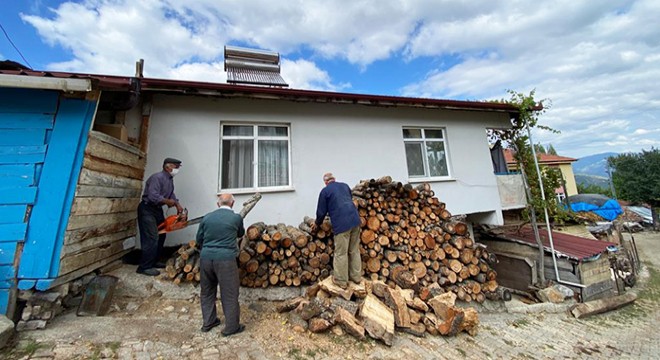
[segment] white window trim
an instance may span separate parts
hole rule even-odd
[[[218,194],[231,192],[233,194],[246,194],[260,192],[264,193],[275,192],[294,191],[292,172],[292,160],[291,153],[292,149],[291,142],[291,125],[286,123],[239,122],[229,122],[221,121],[219,130],[220,134],[219,155],[220,162],[218,178]],[[272,126],[287,127],[287,133],[286,139],[287,141],[288,163],[287,167],[288,173],[289,184],[284,186],[279,186],[263,187],[255,186],[247,188],[222,188],[222,171],[223,167],[222,160],[222,140],[253,140],[253,152],[255,155],[253,162],[254,183],[258,182],[258,140],[282,140],[286,137],[280,136],[258,136],[258,126]],[[223,136],[223,126],[252,126],[254,130],[252,136]]]
[[[411,183],[434,182],[449,181],[454,181],[452,174],[451,158],[449,149],[447,129],[444,127],[422,126],[403,126],[401,130],[408,129],[433,130],[438,130],[442,131],[443,139],[435,139],[437,138],[430,139],[430,141],[443,142],[444,146],[448,175],[446,176],[416,176],[412,177],[408,173],[408,181]],[[427,140],[425,135],[425,131],[421,131],[423,137],[419,138],[404,138],[402,133],[404,155],[406,162],[406,172],[408,172],[407,163],[408,160],[405,148],[406,143],[422,142],[425,146],[422,146],[424,167],[424,170],[426,174],[430,173],[427,150],[425,145]]]

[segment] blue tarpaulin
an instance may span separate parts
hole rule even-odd
[[[611,199],[603,195],[597,194],[580,194],[567,197],[571,210],[578,212],[592,212],[609,221],[615,220],[614,219],[624,212],[616,200]]]

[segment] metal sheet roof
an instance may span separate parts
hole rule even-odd
[[[582,260],[602,253],[607,250],[607,246],[618,246],[610,242],[590,239],[568,234],[552,231],[552,235],[555,252],[559,255],[578,260]],[[496,237],[505,240],[512,241],[538,248],[531,225],[525,226],[517,230],[506,230],[498,231]],[[546,229],[539,229],[539,233],[544,249],[548,252],[552,251],[551,250]]]
[[[297,101],[298,102],[312,102],[344,104],[354,104],[385,107],[406,107],[451,110],[498,112],[514,115],[519,113],[517,107],[504,103],[405,97],[347,93],[271,87],[238,85],[233,84],[149,78],[139,78],[142,92],[229,97],[241,97]],[[23,70],[0,70],[0,75],[5,74],[38,77],[71,78],[91,79],[95,89],[120,91],[130,89],[131,77],[60,72]]]

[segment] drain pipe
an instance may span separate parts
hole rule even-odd
[[[549,221],[549,216],[547,206],[543,205],[547,232],[550,245],[555,273],[557,282],[568,285],[581,288],[585,288],[586,286],[582,284],[561,280],[559,274],[557,263],[555,256],[555,251],[553,241],[552,233]],[[542,198],[545,204],[546,199],[544,189],[541,173],[531,133],[529,126],[526,126],[532,150],[535,165],[538,177],[541,193]]]

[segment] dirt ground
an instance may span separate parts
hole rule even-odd
[[[43,330],[21,332],[14,347],[0,354],[1,359],[99,359],[103,358],[136,359],[372,359],[498,358],[590,358],[613,357],[649,358],[660,357],[657,344],[660,338],[653,329],[660,317],[660,233],[645,232],[634,235],[644,267],[641,278],[633,290],[640,294],[637,302],[631,306],[583,320],[578,320],[565,313],[553,314],[538,313],[518,314],[503,312],[501,304],[492,304],[487,308],[479,308],[481,324],[480,332],[474,338],[464,333],[454,338],[431,337],[419,338],[398,332],[392,348],[371,340],[359,341],[348,335],[331,333],[319,334],[293,331],[287,315],[275,312],[276,301],[258,300],[258,294],[241,295],[241,320],[247,327],[245,332],[228,338],[220,336],[221,326],[208,333],[200,333],[201,319],[197,288],[190,285],[179,286],[135,274],[133,266],[126,265],[114,273],[120,280],[109,315],[99,317],[77,317],[74,309],[57,317]]]

